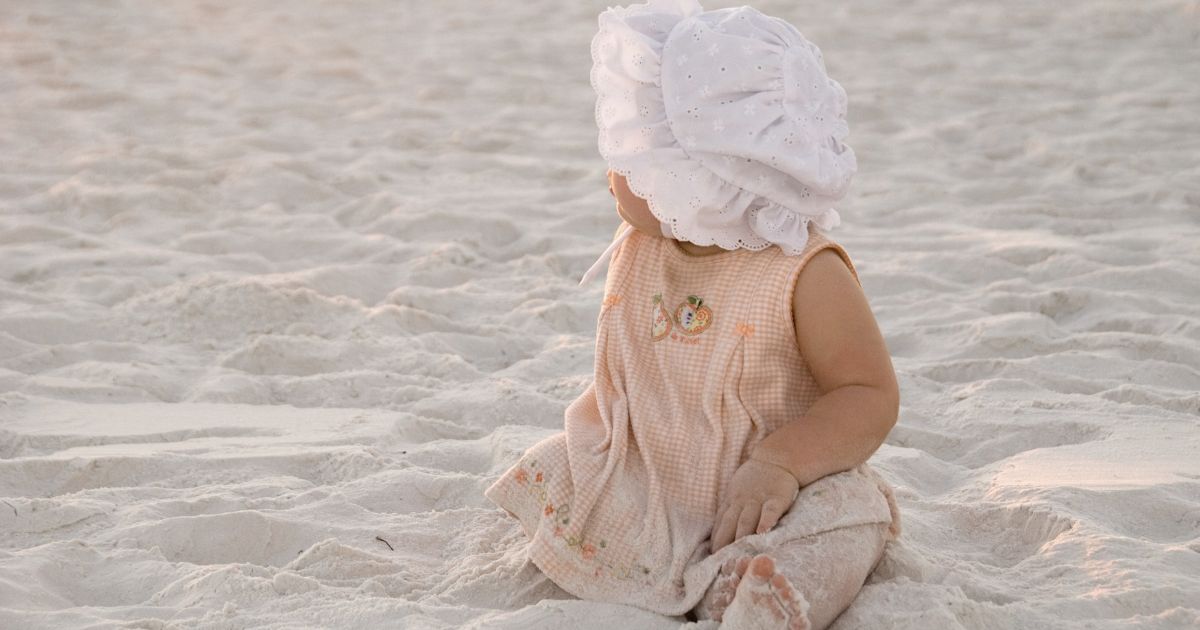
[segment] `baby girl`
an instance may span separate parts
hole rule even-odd
[[[529,559],[555,583],[580,598],[628,604],[693,620],[712,619],[733,630],[824,628],[849,606],[899,530],[899,516],[890,486],[865,463],[896,422],[900,397],[893,367],[848,253],[825,233],[841,222],[833,205],[844,196],[857,165],[847,144],[846,92],[827,75],[820,51],[791,25],[745,6],[704,12],[695,0],[655,0],[602,12],[592,51],[599,143],[621,224],[612,243],[584,280],[609,263],[597,328],[593,382],[565,410],[564,430],[530,447],[484,494],[518,520],[529,539]]]

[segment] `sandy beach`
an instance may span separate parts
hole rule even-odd
[[[596,141],[588,46],[605,3],[538,0],[516,3],[136,1],[8,3],[0,12],[0,490],[0,629],[134,628],[709,629],[717,625],[572,598],[527,562],[520,525],[481,494],[530,445],[562,428],[563,410],[590,382],[602,283],[576,284],[618,226]],[[845,87],[858,173],[832,236],[850,252],[892,355],[903,393],[900,421],[870,463],[896,487],[905,530],[834,629],[1186,629],[1200,626],[1200,3],[1195,0],[849,3],[770,0],[751,5],[786,19],[822,48],[829,73]]]

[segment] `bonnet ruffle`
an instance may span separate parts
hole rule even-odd
[[[848,135],[846,93],[838,83],[827,76],[820,50],[789,23],[746,6],[704,12],[696,0],[652,0],[627,7],[611,7],[599,15],[599,31],[591,42],[592,68],[589,81],[598,95],[595,112],[599,150],[612,171],[625,176],[632,192],[645,200],[662,225],[664,235],[702,245],[758,250],[776,244],[788,255],[799,255],[807,242],[810,220],[825,230],[841,224],[833,205],[844,197],[857,166],[853,150],[843,142]]]

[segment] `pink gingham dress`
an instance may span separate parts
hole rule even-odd
[[[821,393],[800,353],[792,320],[792,296],[799,271],[820,249],[833,248],[858,277],[846,251],[810,224],[810,238],[801,256],[786,256],[777,246],[758,251],[740,249],[699,256],[686,253],[675,240],[635,231],[613,251],[598,319],[593,383],[565,409],[565,430],[533,445],[483,494],[518,519],[529,539],[529,558],[561,588],[583,599],[629,604],[669,615],[683,615],[699,602],[726,557],[847,526],[887,522],[893,539],[899,532],[898,511],[888,484],[866,465],[826,477],[803,488],[796,505],[771,532],[746,536],[710,555],[709,539],[720,496],[733,474],[759,440],[787,422],[801,417]]]

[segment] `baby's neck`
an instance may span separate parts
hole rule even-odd
[[[681,249],[690,255],[701,256],[715,254],[726,251],[725,249],[717,245],[702,246],[686,241],[675,240]]]

